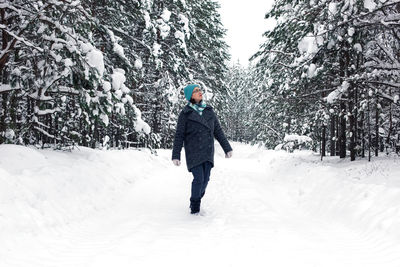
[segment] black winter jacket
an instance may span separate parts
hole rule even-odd
[[[225,153],[233,150],[226,138],[212,107],[208,106],[204,109],[201,116],[194,109],[187,105],[181,112],[179,116],[174,141],[172,155],[172,159],[182,159],[180,157],[182,146],[185,146],[185,152],[187,167],[189,171],[192,168],[207,161],[211,162],[214,166],[214,137],[218,140]]]

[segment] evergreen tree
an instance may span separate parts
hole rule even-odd
[[[222,96],[226,89],[223,78],[227,70],[226,62],[229,58],[223,38],[225,31],[222,27],[216,2],[195,0],[191,1],[175,0],[128,1],[124,0],[108,1],[56,1],[35,2],[24,0],[16,0],[0,5],[2,50],[0,56],[1,87],[0,92],[0,142],[42,145],[53,144],[64,146],[75,144],[94,147],[126,147],[131,145],[157,147],[167,147],[171,145],[177,115],[184,102],[178,100],[183,86],[190,82],[199,82],[210,94],[215,93],[211,103],[218,103],[218,92]],[[148,124],[142,120],[141,115]]]
[[[202,84],[206,92],[209,97],[210,102],[218,112],[223,110],[221,102],[226,97],[227,89],[225,82],[225,76],[228,71],[228,63],[230,56],[228,53],[228,47],[224,39],[226,30],[222,26],[221,18],[218,12],[220,6],[217,2],[208,0],[203,1],[195,0],[187,1],[191,17],[191,36],[188,41],[188,45],[190,52],[187,64],[191,72],[190,78]]]
[[[106,142],[108,138],[106,132],[100,129],[109,125],[109,115],[115,108],[119,114],[124,114],[125,104],[134,107],[123,81],[123,73],[117,69],[112,72],[105,65],[105,54],[94,45],[94,37],[92,28],[96,28],[95,19],[89,15],[80,3],[67,1],[60,2],[54,1],[43,3],[34,3],[30,1],[15,1],[1,7],[4,17],[19,18],[8,23],[6,28],[2,29],[3,50],[1,59],[2,87],[9,90],[2,90],[2,111],[1,122],[3,130],[3,138],[7,136],[6,132],[14,132],[4,141],[27,144],[44,144],[55,143],[63,145],[70,144],[90,145],[94,147]],[[11,106],[18,107],[19,116],[14,116],[14,123],[9,123],[12,112],[8,112]]]
[[[227,88],[228,88],[226,96],[221,101],[221,124],[226,130],[227,137],[234,141],[245,142],[250,142],[254,140],[256,135],[253,127],[254,115],[257,110],[256,88],[257,88],[250,68],[245,68],[239,64],[234,64],[229,70],[226,80]]]
[[[327,134],[329,134],[331,155],[338,153],[341,157],[345,156],[348,149],[353,161],[356,155],[363,155],[363,147],[365,147],[366,119],[375,119],[375,136],[370,132],[370,140],[375,139],[375,149],[381,142],[378,136],[384,129],[378,130],[383,123],[379,118],[382,105],[382,91],[367,89],[380,80],[384,92],[397,78],[398,72],[392,70],[391,79],[371,63],[367,59],[378,58],[375,54],[388,55],[383,57],[380,66],[386,65],[398,56],[393,52],[398,42],[387,43],[389,50],[375,44],[383,39],[375,37],[383,35],[386,40],[395,40],[398,30],[397,25],[390,23],[398,13],[398,1],[365,2],[361,1],[284,1],[278,1],[266,17],[273,17],[279,22],[273,31],[266,32],[267,41],[263,44],[260,50],[253,58],[257,63],[258,79],[270,79],[270,84],[267,89],[270,99],[266,102],[272,105],[265,109],[273,110],[273,114],[265,114],[264,121],[268,119],[273,122],[277,120],[284,121],[284,128],[277,126],[276,132],[294,132],[311,136],[316,141],[321,141],[322,148],[321,153],[325,153]],[[395,96],[386,94],[386,103],[395,102]],[[373,107],[376,112],[366,113],[366,107]],[[267,139],[270,134],[264,134]],[[373,145],[369,141],[368,146]]]

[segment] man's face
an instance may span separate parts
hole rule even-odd
[[[195,87],[192,94],[192,98],[194,99],[196,103],[199,103],[202,99],[202,92],[200,88],[199,87]]]

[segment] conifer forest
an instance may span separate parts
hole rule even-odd
[[[0,0],[0,144],[16,144],[65,149],[81,146],[96,148],[127,148],[132,147],[171,148],[179,112],[186,103],[181,89],[189,83],[198,83],[205,92],[208,104],[214,107],[227,136],[230,140],[261,145],[271,149],[288,142],[287,136],[294,134],[312,140],[302,144],[324,156],[337,156],[354,160],[358,157],[372,157],[384,153],[400,153],[400,0],[276,0],[271,10],[266,10],[265,21],[275,20],[276,26],[264,33],[264,40],[251,58],[248,67],[230,61],[229,47],[224,38],[226,31],[221,21],[218,1],[209,0]]]

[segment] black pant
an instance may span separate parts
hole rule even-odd
[[[209,162],[205,162],[201,164],[196,166],[189,170],[192,172],[194,179],[193,177],[191,192],[191,196],[190,200],[193,201],[199,201],[204,196],[209,180],[212,164]]]

